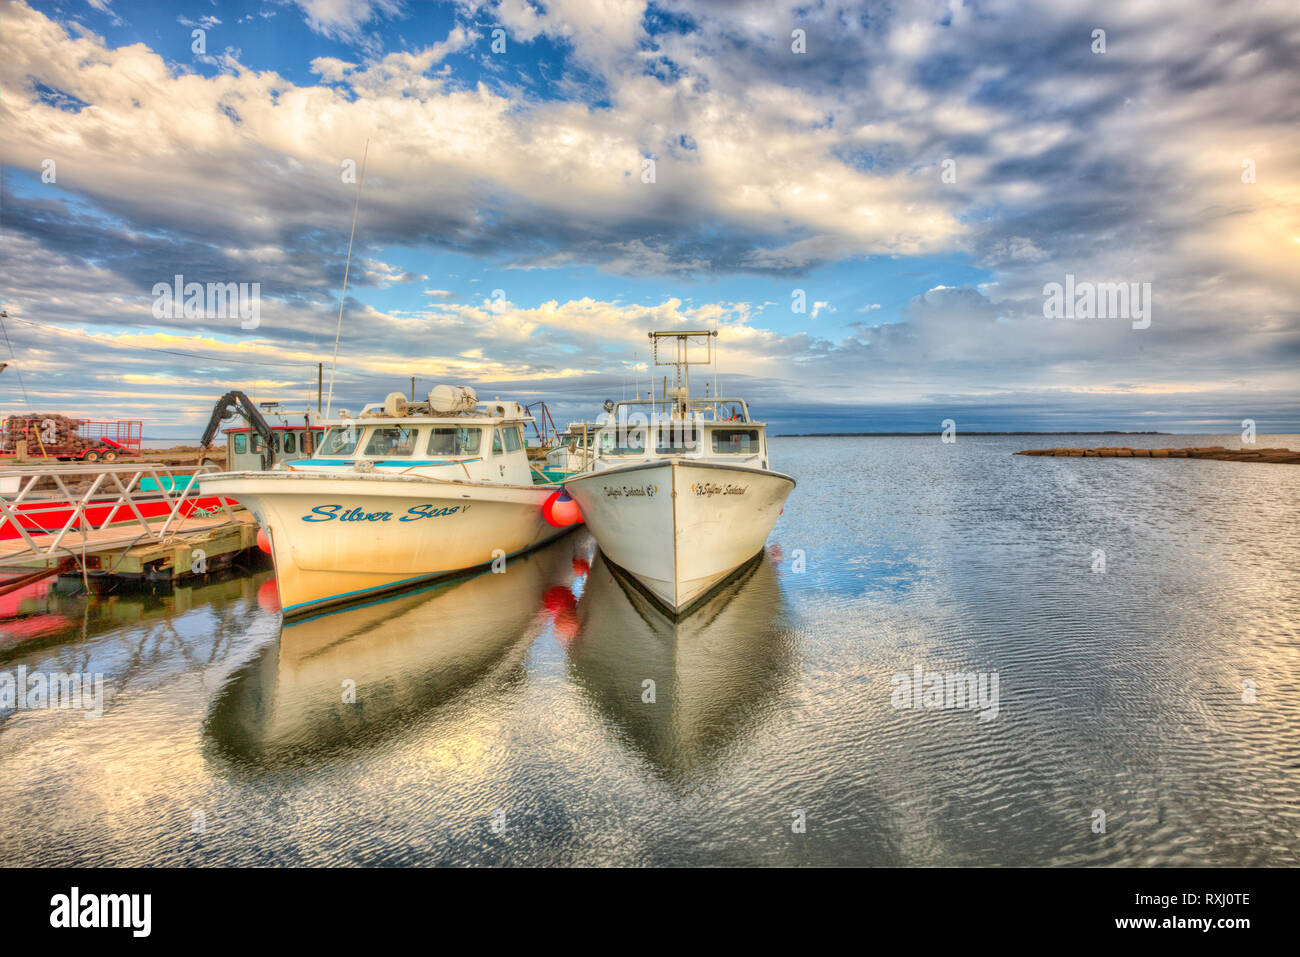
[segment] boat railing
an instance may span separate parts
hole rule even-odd
[[[636,411],[647,409],[651,410],[647,425],[680,421],[682,417],[681,404],[672,400],[642,398],[630,400],[621,400],[612,404],[612,410],[607,414],[606,421],[598,425],[603,428],[619,425],[619,421],[627,417],[620,413],[624,409]],[[686,399],[686,412],[693,418],[696,413],[713,413],[712,419],[705,415],[705,421],[712,422],[734,421],[747,423],[752,421],[746,400],[736,397],[707,397]],[[721,413],[729,408],[738,410],[737,416],[725,416]],[[616,421],[610,422],[610,417]]]
[[[173,535],[188,517],[210,518],[223,514],[229,521],[235,518],[229,502],[221,497],[210,511],[198,506],[199,476],[223,470],[214,464],[174,466],[151,463],[137,463],[129,465],[43,465],[0,468],[0,529],[6,539],[20,538],[27,548],[5,549],[5,560],[26,556],[49,557],[70,551],[69,538],[84,544],[93,533],[121,530],[123,542],[134,537],[141,542],[163,542]],[[104,535],[96,535],[96,544],[105,545]]]

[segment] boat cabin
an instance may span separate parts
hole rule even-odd
[[[597,468],[607,468],[660,458],[692,458],[764,469],[768,468],[766,424],[752,420],[745,400],[721,398],[716,399],[690,400],[687,408],[678,406],[667,412],[650,399],[617,402],[604,417],[596,437]]]
[[[314,421],[315,413],[295,413],[285,410],[280,402],[265,402],[257,404],[271,431],[272,450],[276,462],[291,462],[309,457],[324,435],[324,426]],[[263,438],[250,425],[221,430],[226,437],[226,470],[231,471],[257,471],[262,469]]]
[[[516,402],[481,403],[485,411],[456,414],[431,414],[415,409],[393,416],[382,405],[368,406],[356,420],[343,413],[339,421],[330,422],[309,461],[296,464],[316,470],[366,470],[430,472],[438,477],[509,484],[530,485],[540,481],[529,464],[523,426],[532,419]],[[447,466],[458,467],[448,476]]]

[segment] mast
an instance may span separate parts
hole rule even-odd
[[[671,391],[672,403],[670,408],[668,401],[670,394],[665,382],[665,407],[684,418],[689,415],[690,399],[689,366],[694,365],[707,365],[714,362],[715,339],[718,334],[716,330],[696,330],[688,331],[650,332],[649,337],[652,342],[652,361],[654,366],[675,366],[675,388]],[[706,355],[702,358],[692,358],[690,354],[690,342],[703,338],[706,348]],[[660,341],[673,340],[673,350],[671,359],[660,359]]]

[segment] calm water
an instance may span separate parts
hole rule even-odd
[[[800,480],[763,557],[696,614],[674,626],[608,570],[584,531],[493,574],[282,627],[267,572],[156,597],[81,598],[48,594],[8,600],[0,626],[0,671],[103,672],[108,704],[98,720],[68,712],[24,711],[0,716],[0,864],[1238,864],[1300,863],[1300,467],[1203,461],[1024,458],[1008,453],[1031,445],[1239,445],[1234,437],[1130,438],[773,439],[773,463]],[[986,721],[974,710],[897,707],[894,675],[997,672],[998,715]],[[1266,436],[1259,443],[1300,448],[1300,436]],[[355,682],[357,703],[342,702],[344,681]]]

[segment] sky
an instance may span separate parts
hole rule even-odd
[[[391,392],[470,383],[485,397],[545,400],[560,423],[594,417],[601,403],[650,389],[650,330],[716,329],[718,388],[743,397],[774,432],[937,431],[951,418],[959,431],[1126,429],[1180,432],[1300,432],[1300,15],[1295,2],[971,2],[865,3],[590,0],[337,0],[0,2],[0,305],[8,314],[0,347],[0,411],[144,418],[148,437],[195,438],[225,390],[315,408],[318,362],[328,388],[347,268],[333,407],[354,410]],[[158,285],[185,282],[258,284],[258,324],[211,309],[160,316]],[[1046,307],[1052,283],[1075,290],[1124,283],[1133,301],[1064,316]]]

